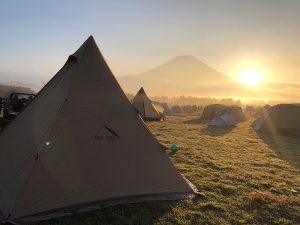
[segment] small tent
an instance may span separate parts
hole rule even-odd
[[[157,111],[161,113],[165,116],[171,115],[173,114],[171,110],[166,102],[164,103],[153,101],[152,102],[152,103],[157,110]]]
[[[153,104],[153,103],[148,97],[145,92],[143,88],[144,87],[142,87],[135,96],[132,100],[132,104],[133,106],[141,116],[144,120],[149,121],[155,121],[153,120],[159,121],[163,119],[163,108],[159,105],[160,106]]]
[[[164,113],[164,109],[161,103],[160,102],[152,101],[152,104],[159,113],[165,115]]]
[[[239,122],[247,120],[246,119],[246,117],[242,110],[242,108],[238,106],[232,105],[231,106],[227,106],[224,110],[223,113],[226,114],[231,114],[232,116],[235,120],[235,121]]]
[[[258,117],[265,116],[267,115],[268,111],[271,107],[269,104],[266,104],[266,105],[259,109],[254,113],[254,117]]]
[[[227,107],[225,105],[217,104],[210,104],[212,105],[208,105],[204,107],[201,118],[204,119],[210,120],[214,118],[215,117],[222,115],[223,110]]]
[[[246,119],[246,118],[241,108],[241,107],[233,105],[225,106],[226,105],[217,104],[213,104],[205,107],[203,111],[202,116],[201,118],[204,119],[212,120],[213,118],[221,116],[225,114],[231,114],[234,119],[238,122],[245,121]]]
[[[257,118],[252,125],[254,129],[254,130],[263,132],[272,133],[280,133],[300,135],[300,104],[281,104],[273,106],[269,109],[266,115]]]
[[[224,115],[217,117],[216,117],[213,119],[211,121],[209,125],[211,126],[222,127],[232,127],[236,125],[236,121],[235,120],[231,114],[224,114]]]
[[[0,134],[0,223],[25,223],[68,215],[78,212],[121,203],[155,200],[178,199],[194,196],[193,187],[184,179],[173,165],[160,144],[150,132],[135,111],[110,70],[92,36],[74,53],[70,56],[65,64],[38,94],[34,100]]]
[[[164,109],[163,113],[165,113],[163,114],[168,116],[169,115],[173,115],[174,114],[167,103],[165,102],[163,103],[161,103],[161,104]]]

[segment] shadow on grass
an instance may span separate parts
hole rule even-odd
[[[203,119],[199,117],[200,118],[190,119],[192,120],[183,121],[183,123],[196,125],[197,124],[206,124],[210,121],[209,120]]]
[[[300,141],[299,137],[297,137],[290,135],[274,135],[266,133],[257,132],[257,133],[262,140],[278,155],[278,157],[284,160],[290,164],[298,169],[300,169]]]
[[[181,117],[194,116],[200,116],[200,114],[195,114],[191,113],[193,114],[185,113],[182,113],[178,114],[174,114],[169,116],[171,117],[172,116],[177,117]]]
[[[167,154],[171,157],[177,154],[177,152],[167,152]]]
[[[232,131],[235,127],[220,127],[208,126],[202,129],[199,130],[202,132],[202,133],[213,137],[222,136]]]
[[[170,211],[172,207],[175,207],[178,203],[178,201],[174,200],[170,201],[157,201],[142,203],[137,203],[123,204],[101,209],[88,212],[80,213],[65,217],[37,223],[34,225],[77,225],[82,224],[113,225],[117,225],[121,224],[125,225],[140,224],[153,224],[158,221],[159,218]]]

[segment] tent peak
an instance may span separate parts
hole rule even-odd
[[[142,86],[139,91],[138,92],[138,93],[143,94],[145,94],[145,92]]]
[[[94,42],[95,44],[95,40],[93,36],[94,35],[91,35],[87,38],[86,42]]]
[[[95,49],[95,48],[99,51],[98,47],[95,41],[93,36],[91,34],[79,48],[76,52],[71,55],[74,57],[79,58],[83,56],[87,49]]]
[[[91,44],[95,44],[96,46],[96,43],[94,38],[91,34],[81,46],[80,48],[83,46]]]

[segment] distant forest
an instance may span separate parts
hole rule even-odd
[[[177,105],[181,106],[188,105],[192,105],[203,106],[211,104],[216,104],[233,105],[237,105],[241,106],[242,104],[240,100],[235,100],[231,98],[221,98],[203,97],[183,96],[174,97],[160,96],[149,96],[149,98],[153,101],[164,102],[166,102],[170,105]],[[127,97],[131,100],[135,96],[131,94],[127,94]]]
[[[0,97],[7,97],[8,94],[12,92],[19,92],[30,93],[34,93],[34,91],[29,88],[25,87],[19,87],[7,85],[1,85],[0,83]]]
[[[149,96],[151,100],[159,102],[166,102],[170,105],[180,105],[178,106],[192,105],[203,106],[211,104],[237,105],[242,106],[242,102],[239,100],[235,100],[231,98],[221,98],[205,97],[183,96],[174,97],[160,96]],[[35,93],[33,90],[27,87],[20,87],[8,85],[4,85],[0,84],[0,97],[7,97],[8,94],[12,92],[16,92]],[[280,102],[274,101],[269,101],[268,104],[274,105],[279,103]],[[132,94],[126,94],[129,99],[133,99],[134,95]],[[264,102],[257,102],[257,105],[262,105],[267,104]]]

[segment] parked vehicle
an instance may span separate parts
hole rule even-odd
[[[12,93],[4,100],[3,107],[3,118],[8,120],[12,120],[32,101],[35,96],[34,94],[24,93]]]

